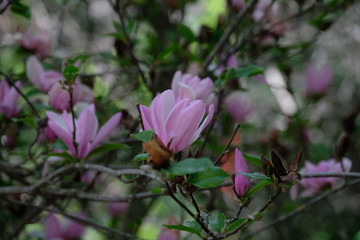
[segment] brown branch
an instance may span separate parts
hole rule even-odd
[[[236,123],[234,129],[233,133],[228,142],[226,146],[222,152],[216,160],[214,164],[215,166],[219,164],[221,160],[222,157],[227,153],[230,146],[236,134],[240,127],[240,124],[238,123]]]
[[[230,36],[233,32],[238,25],[239,27],[239,22],[243,19],[247,12],[256,4],[258,0],[252,0],[237,14],[235,18],[228,26],[225,30],[221,38],[217,44],[215,45],[213,49],[210,53],[206,58],[202,67],[202,72],[206,71],[207,68],[210,64],[213,59],[221,50],[227,41]]]

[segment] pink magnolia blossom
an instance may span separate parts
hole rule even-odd
[[[127,211],[129,207],[129,203],[125,202],[112,202],[107,205],[107,209],[110,214],[114,216],[118,216],[122,215],[127,212]]]
[[[7,6],[9,2],[9,0],[2,0],[2,2],[0,4],[0,9],[1,9]]]
[[[245,5],[245,4],[244,0],[231,0],[231,3],[232,7],[233,7],[238,10],[241,10]]]
[[[326,66],[320,69],[318,68],[313,64],[309,64],[306,70],[306,95],[308,96],[320,94],[326,93],[325,92],[329,86],[333,77],[333,74],[330,66]]]
[[[157,239],[158,240],[180,240],[180,231],[175,229],[169,229],[165,227],[163,227]],[[178,220],[174,217],[170,217],[168,220],[168,225],[175,225],[179,224]]]
[[[45,230],[45,236],[47,240],[60,240],[58,239],[67,240],[73,240],[80,239],[84,232],[86,228],[84,225],[74,220],[66,219],[68,218],[60,219],[56,214],[50,213],[44,222]],[[81,213],[78,213],[74,215],[77,217],[85,220],[87,218],[85,214]]]
[[[59,72],[53,70],[47,71],[44,70],[41,64],[38,59],[34,56],[30,56],[32,57],[29,57],[26,63],[26,71],[29,81],[41,90],[46,93],[60,80],[62,79],[62,74]]]
[[[32,23],[31,25],[24,34],[22,39],[20,41],[20,45],[25,48],[29,50],[35,52],[36,56],[42,59],[51,56],[52,51],[53,47],[53,41],[51,36],[49,32],[39,29],[39,28],[36,24]]]
[[[50,142],[54,142],[55,141],[57,137],[55,133],[47,126],[48,127],[46,127],[42,129],[41,128],[40,134],[38,138],[39,143],[40,142],[44,142],[46,141]]]
[[[60,111],[65,110],[69,111],[70,107],[70,95],[68,90],[64,89],[64,88],[58,81],[51,89],[49,92],[49,105],[55,109]],[[81,102],[87,102],[89,103],[94,101],[94,96],[92,90],[92,89],[85,85],[80,83],[79,79],[77,79],[74,84],[73,87],[73,104],[75,104]]]
[[[2,80],[1,82],[0,80],[0,114],[4,114],[6,118],[10,119],[11,118],[15,116],[19,110],[17,106],[17,102],[19,98],[20,95],[13,86],[11,88],[6,80]],[[17,81],[15,85],[19,88],[23,87],[20,81]]]
[[[230,53],[223,52],[220,57],[220,60],[222,64],[219,66],[215,72],[216,75],[219,75],[224,71],[229,68],[238,68],[240,64],[239,63],[237,56],[233,52],[235,51],[232,49],[228,52]]]
[[[243,196],[246,192],[246,191],[250,189],[251,182],[249,177],[240,174],[236,174],[234,178],[234,186],[235,192],[239,197]],[[247,164],[245,159],[243,155],[240,150],[237,147],[235,150],[235,173],[242,172],[248,173],[249,172]]]
[[[259,0],[252,15],[254,21],[259,22],[263,20],[265,18],[266,14],[271,14],[272,12],[273,11],[269,9],[271,5],[271,0]],[[275,6],[275,3],[274,4]]]
[[[191,100],[197,100],[195,99],[201,100],[208,106],[214,103],[215,97],[213,90],[213,81],[209,78],[201,79],[197,76],[194,76],[190,74],[183,74],[179,71],[177,71],[174,76],[172,82],[171,88],[175,95],[177,102],[185,98],[189,98]]]
[[[236,91],[227,96],[225,100],[224,99],[224,104],[227,111],[228,111],[235,122],[244,122],[248,116],[253,110],[253,108],[248,101],[244,98],[243,93],[239,92],[241,91]]]
[[[140,111],[144,130],[154,130],[157,135],[165,146],[167,146],[170,151],[175,152],[179,152],[190,146],[195,140],[199,138],[200,134],[210,122],[214,113],[214,107],[212,103],[208,109],[208,116],[203,120],[205,114],[207,110],[207,108],[203,101],[199,100],[190,101],[190,99],[186,98],[176,102],[176,98],[174,92],[171,90],[166,90],[155,98],[149,108],[140,104]]]
[[[307,197],[315,195],[335,186],[340,178],[330,177],[321,177],[319,178],[304,178],[300,181],[300,185],[301,185],[306,189],[300,193],[300,197]],[[334,158],[329,160],[325,160],[321,161],[316,165],[308,161],[305,162],[305,167],[300,170],[300,174],[305,173],[315,173],[338,172],[343,172],[342,166],[340,162],[337,162]],[[350,171],[352,164],[351,160],[347,158],[343,158],[342,163],[346,172]],[[290,194],[292,199],[296,199],[298,192],[298,185],[296,185],[291,188]]]
[[[96,147],[113,131],[120,121],[121,117],[120,113],[116,114],[109,119],[98,132],[98,122],[97,118],[95,114],[95,108],[93,104],[92,104],[84,110],[80,115],[78,119],[75,119],[76,133],[76,142],[78,146],[78,153],[77,157],[81,158],[85,157]],[[46,113],[49,120],[48,123],[49,128],[61,139],[65,142],[70,152],[74,156],[76,156],[76,150],[73,144],[73,125],[72,116],[64,110],[62,114],[57,114],[53,112],[46,112]]]

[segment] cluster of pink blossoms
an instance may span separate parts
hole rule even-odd
[[[140,109],[141,117],[144,130],[154,130],[156,134],[164,145],[172,152],[179,152],[190,146],[194,141],[198,139],[201,133],[210,122],[214,113],[214,104],[212,103],[215,97],[212,92],[213,82],[208,78],[201,80],[196,76],[194,77],[188,74],[183,75],[178,71],[173,78],[172,89],[164,91],[155,98],[149,108],[141,104]],[[208,113],[206,118],[204,120],[205,113]]]

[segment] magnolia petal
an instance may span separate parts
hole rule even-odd
[[[43,91],[45,91],[46,90],[42,89],[42,86],[40,78],[41,73],[45,72],[41,64],[38,59],[34,56],[30,56],[27,61],[26,64],[26,70],[27,76],[30,82]]]
[[[166,132],[165,125],[165,121],[175,104],[175,97],[173,91],[169,90],[166,90],[155,98],[152,103],[150,108],[150,112],[153,126],[154,130],[160,139],[166,139],[167,134]]]
[[[76,132],[76,138],[78,145],[78,153],[80,158],[81,158],[87,155],[90,141],[94,139],[96,135],[98,128],[98,122],[97,118],[95,114],[94,105],[92,104],[82,112],[79,117]]]
[[[102,126],[93,142],[92,141],[91,146],[89,150],[90,151],[96,147],[99,144],[116,128],[119,123],[121,119],[121,113],[118,113],[113,116]]]
[[[142,124],[144,129],[142,130],[153,130],[153,126],[151,118],[150,110],[151,109],[143,105],[140,105],[139,107],[141,118]]]
[[[62,236],[63,239],[80,239],[84,232],[86,228],[86,226],[77,221],[68,219],[66,219],[66,222]],[[86,220],[86,215],[81,213],[75,214],[76,216],[77,217]]]
[[[56,214],[50,213],[44,222],[45,227],[45,231],[46,239],[62,239],[62,235],[60,222],[59,221],[55,215]]]

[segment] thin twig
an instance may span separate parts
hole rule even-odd
[[[235,18],[228,26],[225,30],[221,38],[218,43],[214,46],[213,50],[210,53],[206,58],[202,67],[202,71],[200,72],[204,72],[210,64],[213,59],[221,50],[227,41],[230,36],[233,32],[238,25],[239,27],[239,23],[250,9],[256,4],[258,0],[252,0],[237,14]]]
[[[34,106],[30,101],[25,94],[23,94],[21,90],[12,82],[9,76],[8,76],[4,73],[0,71],[0,75],[3,75],[8,83],[10,85],[18,92],[29,106],[32,110],[35,116],[40,119],[41,117],[40,115]]]
[[[216,160],[214,164],[215,166],[219,164],[223,156],[227,153],[230,146],[236,134],[240,127],[240,124],[238,123],[236,123],[234,129],[233,133],[228,142],[226,146],[222,152]]]

